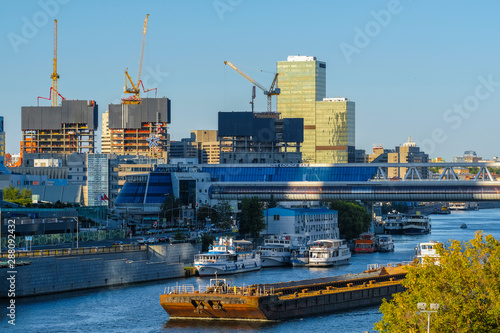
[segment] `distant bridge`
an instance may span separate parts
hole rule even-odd
[[[319,201],[342,200],[360,200],[368,202],[391,201],[500,201],[500,181],[495,180],[490,168],[500,168],[500,163],[371,163],[369,164],[337,164],[332,166],[373,172],[373,176],[366,181],[264,181],[213,181],[210,194],[211,198],[223,200],[236,200],[256,196],[263,200],[269,200],[272,196],[279,201]],[[394,167],[407,169],[405,176],[400,180],[390,180],[387,176],[387,168],[396,168]],[[421,170],[437,167],[443,170],[437,179],[425,179]],[[477,172],[467,180],[460,179],[458,175],[458,168],[477,168]],[[311,165],[301,164],[300,167],[311,167],[319,165]],[[293,167],[286,164],[284,167]]]

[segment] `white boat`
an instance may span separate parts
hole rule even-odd
[[[253,250],[253,246],[250,241],[240,240],[235,240],[227,238],[220,238],[215,245],[210,246],[209,251],[205,253],[194,255],[194,264],[200,276],[226,275],[258,270],[261,268],[261,261],[260,254],[256,251]]]
[[[306,266],[325,267],[349,263],[351,257],[351,253],[349,249],[345,240],[334,239],[327,239],[323,240],[318,240],[313,242],[310,247],[309,252],[309,262]]]
[[[403,234],[407,235],[424,234],[428,234],[431,230],[430,217],[422,215],[417,213],[418,214],[410,214],[405,216],[403,220],[404,221],[403,226]]]
[[[384,225],[384,233],[389,234],[402,234],[403,232],[403,228],[404,222],[403,215],[398,213],[390,213],[385,217],[387,218],[383,221]]]
[[[309,262],[309,247],[305,246],[302,246],[292,252],[292,256],[290,262],[291,263],[293,267],[301,267],[306,266]]]
[[[381,252],[390,252],[394,251],[394,242],[391,236],[389,235],[379,235],[378,238],[378,250]]]
[[[259,248],[260,256],[261,254],[262,267],[273,267],[289,265],[292,256],[292,252],[297,249],[302,245],[305,244],[305,238],[301,235],[273,235],[264,239],[264,244]]]
[[[433,263],[437,265],[439,265],[439,256],[437,253],[436,248],[439,243],[440,245],[440,242],[434,241],[428,241],[430,242],[425,242],[419,243],[418,247],[415,248],[416,252],[416,256],[421,264],[424,262],[424,258],[432,258]]]
[[[450,202],[449,205],[449,209],[452,210],[478,210],[479,208],[479,206],[477,202]]]

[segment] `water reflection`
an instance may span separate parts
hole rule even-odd
[[[205,319],[169,319],[163,326],[164,329],[176,329],[187,328],[195,330],[197,332],[201,332],[205,331],[209,332],[218,331],[242,331],[261,330],[266,329],[270,330],[280,324],[276,321],[271,321],[229,320]]]

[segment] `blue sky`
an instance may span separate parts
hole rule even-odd
[[[217,111],[249,110],[252,84],[223,63],[227,59],[265,86],[270,85],[278,61],[286,60],[287,55],[312,55],[327,63],[327,97],[346,97],[356,102],[356,146],[370,151],[375,143],[390,148],[405,142],[410,135],[433,157],[443,157],[448,160],[470,149],[487,159],[500,154],[497,137],[500,121],[500,44],[498,40],[500,2],[490,0],[477,2],[463,1],[306,1],[215,0],[199,1],[112,1],[43,0],[39,1],[3,1],[0,25],[2,77],[0,88],[4,95],[0,113],[5,117],[8,153],[18,153],[21,136],[21,106],[37,105],[37,96],[48,96],[51,81],[53,48],[53,18],[58,20],[58,54],[59,92],[68,99],[95,99],[102,114],[110,103],[118,103],[123,94],[124,70],[128,67],[133,79],[137,75],[143,19],[150,13],[142,77],[148,87],[158,87],[158,95],[172,99],[172,123],[169,129],[173,139],[179,140],[195,129],[217,129]],[[255,110],[266,110],[266,97],[258,90]]]

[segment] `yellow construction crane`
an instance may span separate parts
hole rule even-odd
[[[53,68],[53,72],[51,76],[52,80],[53,80],[52,93],[52,106],[57,106],[57,97],[58,93],[57,86],[57,81],[60,76],[57,72],[57,20],[54,20],[54,49]]]
[[[123,104],[141,104],[141,100],[139,95],[140,91],[141,77],[144,52],[146,37],[147,27],[149,14],[148,13],[144,21],[141,50],[140,57],[138,72],[137,84],[134,84],[128,72],[128,67],[125,73],[125,80],[124,93],[133,94],[130,98],[121,99]],[[128,83],[129,81],[132,87],[128,88]]]
[[[280,89],[276,87],[275,89],[275,85],[277,84],[278,75],[280,74],[276,73],[271,85],[269,89],[267,89],[263,86],[247,75],[230,62],[229,61],[225,61],[224,63],[232,68],[237,72],[263,91],[263,92],[267,97],[267,112],[272,112],[272,96],[275,95],[279,95],[280,93]]]

